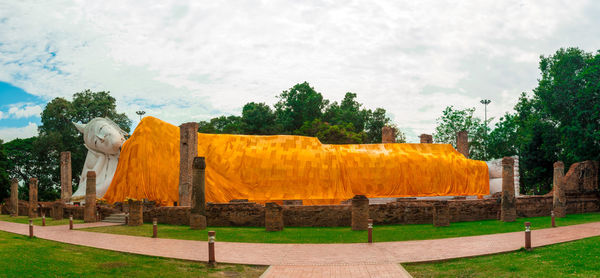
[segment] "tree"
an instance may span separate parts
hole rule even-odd
[[[244,134],[253,134],[264,135],[275,134],[278,130],[275,124],[275,115],[273,111],[269,106],[264,103],[258,103],[250,102],[244,106],[242,111],[241,126]]]
[[[486,126],[481,119],[474,116],[473,115],[475,108],[469,108],[461,110],[457,110],[452,106],[448,106],[442,113],[441,117],[437,119],[437,126],[433,135],[434,141],[438,143],[444,143],[453,145],[456,149],[456,143],[457,133],[461,131],[467,131],[469,139],[469,157],[473,159],[485,160],[485,138]],[[493,119],[491,117],[488,122]]]
[[[538,99],[543,110],[558,129],[560,136],[560,143],[561,150],[559,158],[569,164],[584,160],[600,160],[600,154],[600,103],[600,51],[595,54],[589,53],[577,48],[560,49],[549,57],[540,56],[540,68],[542,77],[534,91],[534,95]]]
[[[382,143],[382,128],[390,123],[390,119],[386,115],[386,110],[382,108],[376,108],[373,112],[369,111],[369,113],[366,124],[367,142],[365,143]]]
[[[322,94],[316,91],[306,82],[303,83],[294,85],[293,87],[288,90],[283,92],[278,96],[279,100],[275,105],[276,121],[282,127],[284,132],[290,132],[298,129],[306,122],[311,122],[315,119],[321,119],[322,117],[323,110],[329,102],[323,98]]]
[[[506,113],[495,125],[495,127],[487,137],[486,153],[488,159],[494,159],[501,158],[505,156],[513,156],[519,153],[518,128],[517,115],[508,113]]]
[[[6,152],[5,147],[2,140],[0,140],[0,203],[6,198],[10,197],[10,182],[8,173],[9,167],[9,161]]]
[[[221,134],[243,134],[242,128],[242,124],[241,117],[237,116],[219,116],[221,117],[212,118],[209,122],[203,121],[199,122],[199,127],[198,132],[202,133]]]
[[[329,123],[323,122],[320,119],[316,119],[311,122],[305,122],[302,127],[295,132],[296,135],[301,135],[317,137],[322,143],[329,144],[359,144],[364,142],[367,138],[366,132],[352,132],[354,128],[351,123],[344,125],[330,125]]]
[[[344,98],[338,106],[338,102],[334,102],[326,108],[323,119],[328,122],[334,125],[341,125],[351,123],[353,127],[353,132],[358,132],[363,131],[371,113],[369,110],[361,109],[362,104],[358,103],[356,100],[357,94],[349,92],[347,92]]]

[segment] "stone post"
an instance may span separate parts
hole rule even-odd
[[[516,220],[516,201],[515,197],[514,176],[514,159],[511,157],[504,157],[502,160],[502,188],[501,211],[501,220],[504,222],[512,222]]]
[[[88,171],[87,174],[85,202],[84,211],[84,222],[86,223],[93,222],[97,222],[96,215],[96,175],[95,171]]]
[[[191,206],[192,168],[193,160],[198,154],[197,146],[198,144],[198,123],[194,122],[188,122],[180,125],[180,160],[179,183],[179,199],[178,206]]]
[[[433,218],[433,225],[436,227],[446,226],[450,226],[450,219],[449,206],[447,201],[443,200],[444,201],[438,201],[434,203]]]
[[[432,135],[428,134],[422,134],[418,137],[420,138],[420,143],[423,144],[429,144],[433,143],[433,140]]]
[[[204,157],[197,157],[193,159],[192,192],[192,204],[190,216],[190,225],[191,229],[200,230],[206,229],[207,224],[206,219],[205,196],[205,170],[206,166]]]
[[[467,131],[461,131],[457,133],[457,141],[456,145],[457,151],[464,155],[467,158],[469,158],[469,148],[468,135]]]
[[[61,202],[63,201],[57,200],[59,201],[54,202],[52,206],[52,218],[55,220],[62,220],[64,217],[64,211],[65,203]]]
[[[30,178],[29,185],[29,207],[28,214],[29,218],[35,218],[37,217],[38,209],[38,180],[35,178]]]
[[[266,231],[279,231],[283,230],[284,226],[283,218],[282,207],[275,203],[271,202],[272,203],[266,203],[265,208],[265,223]]]
[[[129,201],[128,199],[129,209],[129,217],[127,225],[132,226],[139,226],[143,224],[143,208],[142,201],[135,201],[130,199]]]
[[[566,200],[565,191],[564,184],[565,186],[564,169],[564,164],[562,161],[554,162],[553,168],[554,166],[553,181],[553,209],[555,217],[566,217]]]
[[[18,180],[14,177],[11,181],[11,186],[10,205],[10,214],[13,218],[14,217],[18,216]]]
[[[351,213],[352,221],[351,226],[352,224],[352,230],[367,230],[368,226],[369,212],[369,202],[368,198],[363,195],[355,195],[352,199],[352,209]]]
[[[382,129],[382,143],[395,143],[395,136],[396,132],[395,128],[388,126],[384,126]]]
[[[61,152],[60,166],[61,178],[61,200],[66,203],[70,201],[72,194],[72,180],[71,157],[71,153],[67,151],[68,152]]]

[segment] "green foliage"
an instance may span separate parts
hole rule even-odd
[[[316,119],[311,122],[305,122],[299,129],[295,131],[295,135],[300,135],[316,137],[322,142],[325,142],[333,144],[358,144],[364,142],[367,138],[366,132],[353,132],[354,128],[351,122],[344,125],[331,125],[328,123],[323,122],[319,119]]]
[[[6,153],[5,146],[2,140],[0,140],[0,204],[6,198],[10,197],[10,181],[8,172],[9,168],[9,161]]]
[[[11,176],[27,182],[32,177],[38,178],[38,196],[40,201],[51,201],[57,199],[60,195],[60,153],[64,151],[71,151],[73,178],[73,191],[77,189],[79,174],[82,170],[87,151],[83,143],[82,135],[74,127],[73,122],[79,122],[86,123],[96,117],[105,117],[114,121],[126,132],[130,131],[131,120],[124,114],[116,112],[116,100],[107,92],[93,92],[87,90],[74,94],[72,102],[62,98],[55,98],[46,105],[41,115],[41,124],[39,128],[39,136],[26,139],[16,139],[5,144],[6,152],[10,162],[9,169]],[[27,199],[28,186],[24,186],[20,193],[23,199]]]
[[[476,108],[456,109],[452,106],[448,106],[442,113],[441,117],[437,119],[437,126],[433,136],[435,142],[450,144],[456,148],[457,133],[461,131],[467,131],[469,139],[469,156],[471,159],[486,160],[485,137],[486,139],[486,125],[482,120],[472,115]],[[493,119],[491,117],[488,122]]]
[[[543,194],[551,190],[553,172],[551,167],[555,161],[562,160],[566,166],[579,161],[600,159],[600,79],[600,54],[587,53],[577,48],[560,49],[553,55],[547,57],[541,56],[539,66],[542,77],[530,98],[524,92],[515,106],[515,114],[506,114],[496,125],[496,129],[491,132],[488,149],[493,159],[517,153],[520,157],[520,176],[522,193]]]
[[[322,119],[323,110],[329,102],[323,98],[322,94],[316,91],[306,82],[303,83],[294,85],[292,88],[283,92],[278,96],[279,100],[275,105],[275,107],[277,118],[277,123],[281,125],[285,131],[291,131],[299,129],[305,122],[311,122],[315,119]]]
[[[331,103],[306,82],[296,85],[280,94],[274,110],[266,104],[251,102],[246,104],[243,108],[241,117],[235,116],[220,116],[207,121],[200,121],[198,132],[217,134],[245,134],[258,135],[293,134],[318,137],[322,143],[337,144],[364,143],[381,143],[381,130],[384,125],[390,125],[390,120],[386,115],[386,111],[380,107],[373,111],[362,108],[362,104],[356,101],[357,95],[348,91],[341,103],[335,102]],[[397,142],[405,142],[405,135],[398,130]]]
[[[276,134],[278,129],[275,123],[276,118],[274,112],[269,106],[264,103],[257,103],[251,102],[244,105],[242,112],[241,124],[242,130],[244,134],[261,135]]]
[[[242,134],[242,122],[240,116],[220,116],[212,119],[208,122],[204,121],[199,122],[199,132],[203,133],[222,134]]]

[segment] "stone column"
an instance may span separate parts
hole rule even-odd
[[[433,224],[435,227],[448,226],[450,225],[450,219],[449,206],[447,201],[443,200],[444,201],[438,201],[434,203],[433,218]]]
[[[283,230],[284,226],[283,218],[283,214],[282,212],[283,208],[277,204],[272,202],[270,203],[266,203],[265,208],[265,225],[266,231],[279,231]]]
[[[190,225],[191,229],[200,230],[206,229],[207,224],[206,219],[205,194],[205,170],[206,166],[204,157],[197,157],[193,160],[192,191],[192,204],[190,216]]]
[[[179,183],[179,206],[191,206],[192,168],[193,160],[198,154],[197,146],[198,144],[198,123],[194,122],[188,122],[180,125],[180,160]]]
[[[556,217],[566,217],[566,200],[565,191],[564,184],[565,186],[564,171],[564,164],[562,161],[554,162],[553,168],[554,166],[553,181],[553,210]]]
[[[35,178],[30,178],[29,185],[29,217],[31,218],[35,218],[37,217],[38,209],[38,180]]]
[[[433,143],[433,140],[432,135],[428,134],[422,134],[418,137],[420,138],[420,143],[423,144],[429,144]]]
[[[64,217],[64,211],[65,203],[60,200],[58,200],[52,204],[52,218],[55,220],[62,220]]]
[[[85,200],[84,215],[84,222],[88,223],[91,222],[96,222],[96,197],[97,199],[96,192],[96,175],[95,171],[87,171],[86,192]]]
[[[131,226],[139,226],[143,224],[143,206],[141,201],[135,201],[130,199],[128,202],[129,206],[129,216],[128,225]]]
[[[502,160],[502,188],[501,211],[501,220],[505,222],[512,222],[516,220],[516,204],[514,182],[514,159],[511,157],[504,157]]]
[[[382,143],[395,143],[395,138],[396,130],[392,127],[388,126],[384,126],[382,129]]]
[[[369,210],[369,202],[368,198],[363,195],[355,195],[352,200],[352,212],[351,210],[352,217],[352,221],[351,225],[353,230],[367,230],[368,226]]]
[[[69,202],[71,198],[72,194],[72,180],[71,157],[71,153],[67,151],[68,152],[61,152],[60,166],[61,176],[61,200],[64,202]]]
[[[13,218],[14,217],[18,216],[18,189],[18,180],[14,177],[11,181],[11,186],[10,205],[10,214]]]
[[[461,131],[457,133],[457,141],[456,145],[457,151],[464,155],[467,158],[469,158],[469,148],[468,135],[467,131]]]

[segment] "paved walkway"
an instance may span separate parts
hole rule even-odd
[[[433,261],[514,251],[524,246],[524,231],[500,234],[429,240],[373,243],[333,244],[273,244],[222,242],[215,242],[217,262],[241,264],[268,265],[272,266],[263,277],[305,277],[308,272],[317,277],[366,277],[365,271],[372,277],[402,277],[400,272],[392,273],[395,265],[399,263]],[[208,249],[207,242],[183,240],[129,236],[71,230],[66,226],[34,226],[35,237],[61,242],[123,252],[198,261],[207,261]],[[532,231],[532,246],[537,247],[595,236],[600,236],[600,222],[583,224]],[[0,221],[0,230],[24,235],[28,234],[28,225]],[[75,229],[85,227],[111,225],[107,223],[77,224]],[[352,275],[334,274],[335,269],[348,269]]]

